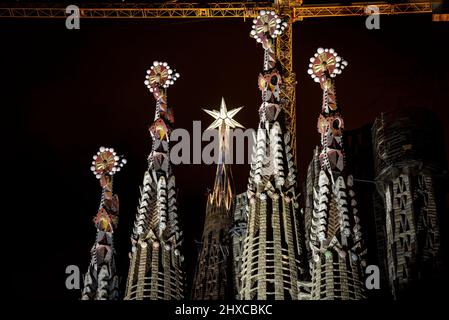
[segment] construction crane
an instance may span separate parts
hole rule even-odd
[[[286,19],[289,25],[281,36],[276,38],[277,43],[276,47],[278,60],[284,72],[283,76],[284,86],[280,94],[285,103],[286,123],[291,134],[292,151],[296,162],[296,76],[293,71],[292,50],[292,27],[293,23],[307,19],[328,17],[365,16],[369,14],[368,6],[376,6],[379,15],[392,15],[432,13],[432,2],[389,3],[379,2],[356,3],[349,5],[303,5],[302,0],[275,0],[264,2],[255,1],[247,2],[195,3],[186,3],[174,1],[160,2],[119,3],[115,4],[109,2],[82,5],[78,6],[80,19],[174,19],[185,18],[189,19],[198,18],[236,18],[251,19],[256,17],[261,10],[273,10]],[[71,13],[66,13],[66,4],[57,3],[53,4],[46,3],[24,2],[8,7],[0,2],[0,18],[23,19],[40,19],[67,18]]]

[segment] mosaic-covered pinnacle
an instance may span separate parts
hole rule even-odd
[[[120,171],[123,166],[127,163],[127,160],[122,156],[117,155],[113,148],[102,147],[101,146],[99,150],[93,157],[92,165],[90,169],[98,179],[105,175],[109,175],[111,176]]]
[[[316,82],[323,84],[330,77],[334,78],[336,75],[341,73],[348,63],[331,48],[318,48],[317,52],[310,58],[310,62],[309,66],[308,73],[312,78]]]
[[[287,22],[282,19],[273,11],[268,11],[262,10],[258,16],[253,21],[252,31],[250,32],[250,36],[255,39],[258,43],[262,43],[265,50],[269,49],[273,39],[281,35],[285,29],[288,25]]]
[[[181,76],[165,62],[154,61],[150,69],[147,70],[146,80],[144,82],[145,86],[152,92],[157,89],[162,87],[163,88],[167,88],[171,85],[173,85],[176,80]]]

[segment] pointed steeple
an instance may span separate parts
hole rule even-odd
[[[202,109],[216,120],[205,130],[209,130],[217,128],[219,135],[219,150],[218,163],[215,180],[214,187],[209,197],[209,201],[210,203],[214,202],[217,207],[223,203],[228,210],[230,209],[234,192],[234,189],[231,170],[229,164],[232,159],[230,159],[230,145],[229,141],[232,128],[243,128],[243,126],[232,118],[243,108],[241,107],[235,108],[229,111],[228,112],[224,98],[222,98],[219,112],[216,110],[210,110]]]
[[[148,168],[144,175],[144,180],[131,239],[132,249],[125,299],[136,300],[148,299],[155,300],[178,300],[183,298],[183,287],[184,283],[182,265],[184,257],[181,253],[182,235],[178,221],[175,178],[173,174],[170,159],[170,134],[174,124],[173,110],[167,105],[167,89],[179,78],[179,74],[175,71],[165,62],[155,61],[147,72],[145,84],[156,100],[156,107],[154,120],[150,127],[150,131],[153,141],[152,148],[148,158]]]
[[[259,16],[254,20],[251,36],[263,45],[264,53],[263,69],[259,77],[259,88],[263,99],[259,109],[259,123],[247,191],[248,203],[248,222],[242,261],[240,298],[245,300],[288,299],[296,300],[300,298],[299,278],[301,274],[301,262],[302,258],[296,186],[296,173],[291,146],[291,137],[286,127],[284,108],[288,102],[282,98],[282,92],[285,88],[283,81],[284,73],[277,62],[275,38],[282,34],[287,25],[283,18],[272,11],[261,11]]]
[[[314,180],[313,191],[313,209],[308,243],[311,250],[310,264],[312,279],[311,299],[334,299],[355,300],[364,299],[363,269],[365,265],[364,257],[365,253],[353,185],[353,177],[346,172],[343,139],[344,122],[337,104],[334,78],[346,67],[347,63],[332,49],[319,48],[310,61],[308,72],[314,81],[319,83],[323,91],[323,102],[317,126],[321,137],[321,146],[319,156],[320,165],[318,177],[318,181]],[[327,280],[325,284],[321,283],[324,276]]]
[[[206,130],[218,129],[219,137],[219,156],[213,191],[209,192],[204,227],[197,267],[194,278],[192,297],[194,299],[206,300],[229,299],[235,296],[233,289],[231,246],[230,232],[232,225],[233,218],[232,213],[232,206],[234,194],[234,189],[231,168],[228,157],[230,146],[229,142],[231,129],[237,127],[243,128],[242,125],[233,119],[241,107],[228,111],[224,99],[222,98],[220,110],[203,110],[216,120]]]
[[[99,181],[102,188],[102,192],[100,204],[98,212],[93,221],[97,229],[96,241],[91,250],[91,262],[84,278],[84,287],[82,293],[82,300],[114,300],[118,299],[118,284],[119,284],[115,261],[115,249],[113,243],[113,234],[118,224],[119,204],[118,196],[113,194],[113,178],[116,173],[120,171],[126,161],[122,156],[118,156],[113,148],[109,148],[101,147],[97,153],[93,158],[91,170]]]

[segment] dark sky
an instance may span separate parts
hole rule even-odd
[[[92,156],[101,145],[112,146],[127,157],[128,164],[115,180],[115,189],[121,200],[120,224],[116,236],[120,273],[126,278],[128,263],[129,237],[151,142],[147,129],[154,116],[154,100],[143,84],[145,71],[154,60],[164,60],[180,72],[181,77],[169,91],[169,104],[175,108],[175,126],[191,130],[193,120],[203,120],[203,130],[211,123],[211,118],[200,109],[218,107],[221,97],[225,97],[228,107],[246,106],[235,118],[245,126],[254,128],[258,122],[257,110],[260,103],[257,76],[262,67],[262,49],[248,35],[251,28],[251,21],[231,20],[189,20],[81,21],[81,30],[66,30],[64,21],[0,20],[0,74],[3,140],[4,182],[3,218],[2,227],[8,236],[6,260],[12,268],[11,278],[14,282],[13,296],[24,298],[78,299],[80,292],[70,292],[64,288],[65,266],[72,264],[78,265],[84,274],[90,259],[89,252],[95,237],[95,229],[91,221],[97,210],[101,191],[98,182],[89,170]],[[357,128],[371,122],[382,112],[400,107],[425,106],[436,112],[445,126],[445,139],[449,142],[449,65],[447,61],[449,30],[448,24],[432,23],[430,14],[391,17],[381,16],[381,30],[366,30],[364,18],[332,18],[303,21],[294,25],[294,69],[297,74],[297,137],[301,182],[319,136],[316,130],[316,121],[321,105],[321,89],[306,73],[309,58],[319,46],[334,47],[350,64],[337,79],[338,96],[347,129]],[[182,165],[175,167],[181,219],[185,226],[186,244],[185,253],[190,283],[195,247],[192,240],[200,238],[206,201],[205,190],[213,184],[215,166]],[[248,172],[248,165],[233,166],[237,192],[245,191]]]

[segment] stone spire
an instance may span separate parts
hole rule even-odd
[[[96,240],[91,250],[91,261],[87,272],[84,278],[84,287],[82,293],[82,300],[114,300],[118,299],[119,293],[118,287],[119,283],[116,270],[115,257],[116,253],[114,248],[113,235],[118,223],[119,205],[119,201],[118,196],[113,194],[113,178],[116,173],[121,170],[126,161],[123,157],[117,155],[113,148],[109,148],[101,147],[97,153],[93,158],[91,170],[99,180],[102,188],[102,194],[98,212],[93,221],[97,229]]]
[[[296,187],[296,172],[290,145],[291,138],[285,126],[285,119],[283,107],[288,101],[281,100],[281,91],[285,90],[282,79],[282,71],[278,66],[275,47],[275,38],[282,34],[287,25],[284,21],[273,12],[261,11],[259,16],[254,20],[251,36],[263,45],[264,53],[264,60],[263,69],[258,81],[262,96],[262,103],[259,109],[259,123],[247,191],[248,199],[248,225],[243,254],[242,271],[240,298],[245,300],[254,299],[262,300],[271,299],[290,299],[295,300],[300,297],[298,285],[298,279],[301,273],[300,264],[302,253],[299,226],[298,205]]]
[[[238,127],[242,128],[243,126],[233,119],[234,115],[241,110],[241,107],[228,111],[224,99],[222,99],[220,110],[203,110],[216,119],[206,130],[218,129],[219,137],[219,151],[217,168],[213,190],[209,194],[206,209],[205,221],[197,268],[195,273],[192,297],[193,299],[208,300],[220,300],[233,298],[232,263],[230,236],[230,230],[232,226],[233,219],[232,214],[232,206],[234,194],[234,189],[230,164],[230,129]]]
[[[343,138],[344,122],[337,104],[335,85],[335,76],[340,74],[347,64],[333,49],[326,49],[320,48],[311,59],[308,72],[314,81],[319,83],[323,91],[323,97],[322,108],[317,125],[321,138],[321,147],[319,151],[319,158],[320,166],[318,178],[315,182],[313,200],[314,205],[311,224],[309,245],[312,252],[312,258],[310,262],[312,281],[311,298],[316,300],[331,299],[357,300],[364,298],[363,269],[365,265],[364,257],[365,253],[353,184],[354,180],[352,176],[346,172]]]
[[[181,265],[184,258],[181,253],[182,235],[178,223],[175,180],[170,163],[169,141],[174,122],[173,111],[167,104],[167,90],[169,86],[174,84],[179,75],[164,62],[155,62],[147,72],[145,83],[156,100],[156,110],[154,120],[149,129],[153,139],[152,149],[148,159],[148,168],[145,173],[131,241],[132,249],[125,299],[139,300],[143,299],[160,300],[183,299],[184,277]]]

